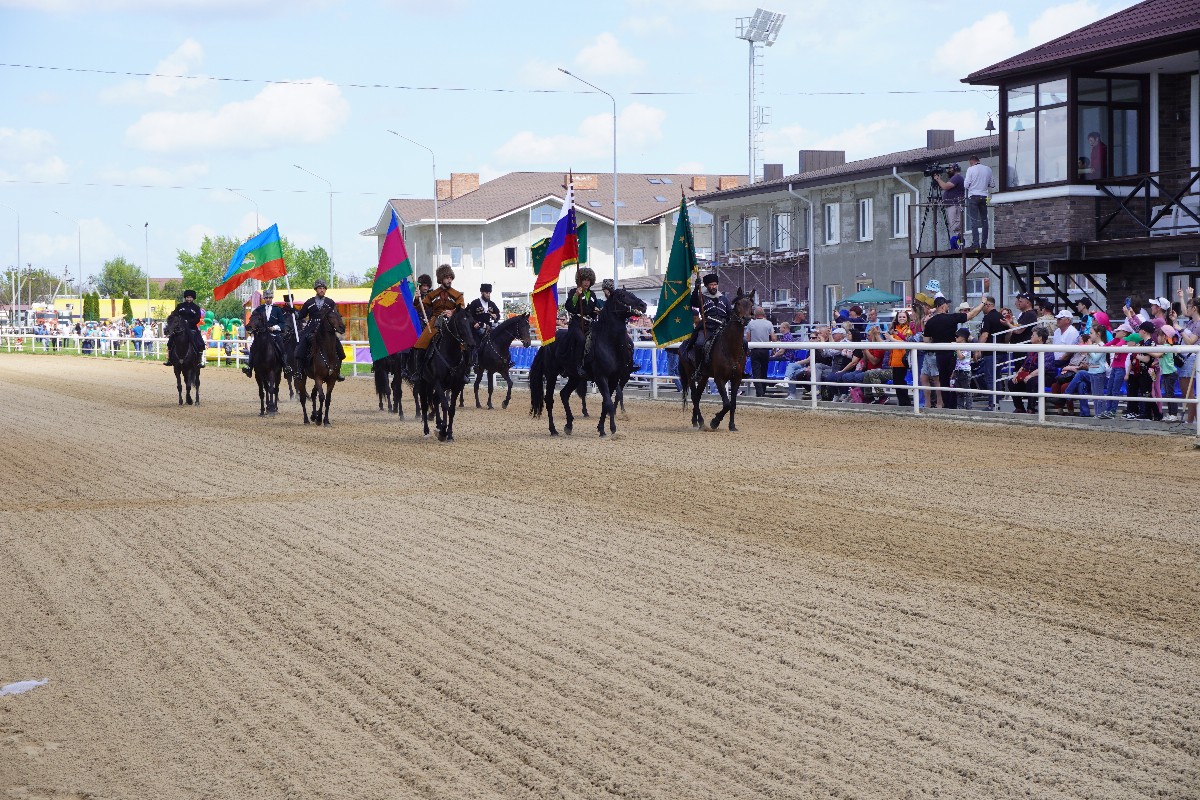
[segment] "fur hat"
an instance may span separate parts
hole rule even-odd
[[[702,280],[702,284],[707,287],[711,283],[719,283],[719,276],[715,273],[709,273],[704,276]]]
[[[187,298],[190,297],[194,299],[197,296],[195,291],[191,289],[188,289],[183,291],[183,298]]]
[[[602,290],[610,291],[614,291],[616,287],[615,282],[612,278],[605,278],[602,282],[601,286]]]
[[[318,279],[313,283],[314,290],[318,288],[328,288],[326,283],[323,279]]]
[[[427,274],[421,274],[417,280],[417,285],[428,287],[432,287],[433,282],[431,277]]]
[[[593,269],[586,267],[581,267],[576,270],[575,281],[577,287],[581,287],[584,280],[590,281],[591,286],[595,284],[596,277]]]
[[[263,288],[262,293],[263,298],[274,298],[274,289],[271,285]]]
[[[436,270],[435,275],[436,279],[439,284],[446,278],[448,277],[452,280],[456,277],[452,268],[449,264],[441,264]]]
[[[485,293],[492,292],[493,288],[492,284],[488,283],[483,283],[480,287],[480,292]]]

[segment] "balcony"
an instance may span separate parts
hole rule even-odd
[[[1097,200],[1096,241],[1107,241],[1187,235],[1200,235],[1200,170],[1190,169],[1152,173],[1096,183],[1097,188],[1104,196]]]

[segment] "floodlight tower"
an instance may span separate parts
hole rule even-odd
[[[749,45],[748,139],[749,162],[748,181],[753,184],[756,171],[757,152],[760,132],[768,120],[770,110],[760,106],[756,108],[756,68],[761,66],[761,45],[772,46],[775,42],[786,15],[782,13],[769,11],[759,8],[751,18],[737,18],[737,37],[747,41]]]

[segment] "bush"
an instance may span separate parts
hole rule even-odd
[[[132,322],[133,318],[131,299],[127,294],[123,297],[122,304],[122,314],[127,324]]]

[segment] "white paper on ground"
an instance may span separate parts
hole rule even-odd
[[[0,697],[23,693],[48,683],[48,679],[39,680],[27,680],[8,684],[0,688]]]

